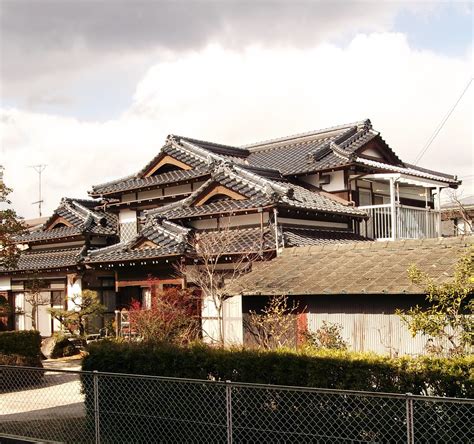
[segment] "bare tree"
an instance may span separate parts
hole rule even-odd
[[[217,334],[203,327],[204,334],[216,344],[223,345],[224,341],[224,327],[223,312],[224,302],[231,296],[230,289],[235,281],[241,276],[249,271],[255,261],[264,259],[263,246],[263,237],[253,245],[249,245],[246,251],[239,251],[239,231],[231,229],[229,222],[216,231],[197,232],[189,241],[190,249],[194,260],[192,264],[183,263],[178,266],[178,270],[188,283],[196,286],[201,290],[203,304],[208,304],[207,307],[215,311],[218,325]]]
[[[38,312],[40,306],[50,306],[51,302],[50,292],[44,293],[43,294],[41,290],[45,287],[45,282],[36,276],[33,277],[33,278],[25,283],[25,310],[21,312],[23,314],[31,319],[32,329],[37,331],[38,323]],[[28,303],[31,307],[31,312],[28,312],[27,307]]]
[[[287,297],[282,295],[270,298],[268,303],[262,310],[260,314],[255,311],[250,311],[248,317],[245,321],[246,330],[251,334],[257,347],[265,349],[273,349],[281,347],[293,347],[296,341],[297,327],[296,317],[299,304],[295,302],[290,305]]]
[[[449,202],[443,210],[443,219],[451,221],[456,234],[468,234],[473,232],[473,216],[472,214],[474,210],[469,208],[464,201],[462,194],[460,194],[455,190],[451,190],[449,197]],[[454,221],[462,221],[463,227],[460,231],[459,224]]]

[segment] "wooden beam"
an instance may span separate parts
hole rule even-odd
[[[149,279],[143,280],[128,280],[116,281],[116,289],[120,288],[132,286],[150,287],[154,281]],[[183,282],[182,278],[168,279],[161,279],[157,278],[155,281],[161,285],[177,285],[182,286]]]
[[[205,204],[210,198],[216,195],[225,195],[229,197],[234,200],[242,200],[247,198],[240,194],[221,185],[215,185],[214,187],[203,195],[195,202],[195,206],[201,206]]]
[[[151,176],[164,165],[171,165],[176,166],[184,170],[188,170],[192,169],[192,167],[168,155],[165,155],[149,170],[145,173],[144,177],[149,177]]]
[[[58,216],[58,217],[54,219],[52,223],[46,228],[46,230],[50,230],[54,228],[56,226],[60,224],[63,224],[68,227],[72,227],[73,226],[71,223],[61,216]]]

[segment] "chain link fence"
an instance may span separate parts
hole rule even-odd
[[[13,437],[46,442],[85,443],[217,442],[291,442],[412,443],[417,442],[474,443],[474,400],[333,390],[182,379],[107,373],[0,366],[0,437]]]

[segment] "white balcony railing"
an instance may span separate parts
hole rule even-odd
[[[358,207],[368,213],[369,219],[361,224],[361,234],[370,238],[383,240],[396,239],[409,239],[434,238],[440,236],[440,212],[436,210],[415,207],[397,204],[394,207],[395,217],[392,217],[392,207],[389,203],[382,205],[364,206]],[[392,232],[392,221],[395,221],[395,233]]]

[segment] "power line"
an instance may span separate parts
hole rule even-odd
[[[459,97],[454,105],[447,114],[442,120],[435,131],[429,139],[416,158],[414,163],[416,166],[428,149],[443,127],[446,122],[454,111],[455,109],[470,86],[473,80],[472,76],[466,86]]]

